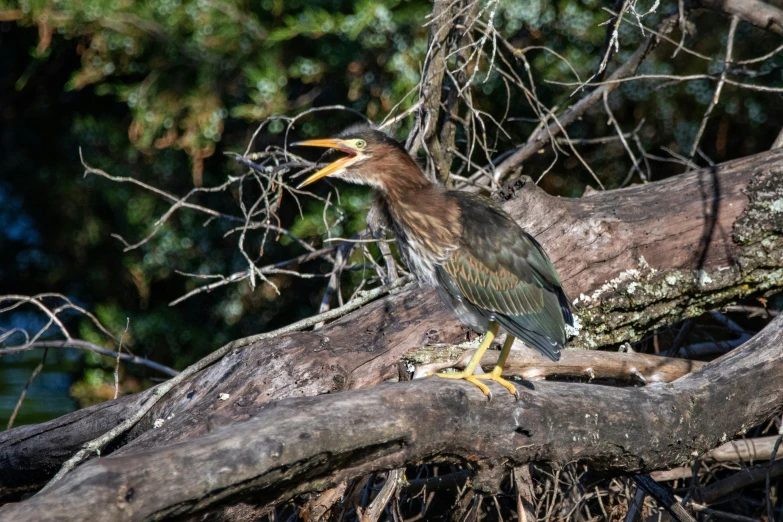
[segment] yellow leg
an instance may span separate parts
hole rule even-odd
[[[514,385],[510,382],[502,378],[501,376],[505,362],[515,339],[512,335],[508,334],[501,351],[499,358],[496,365],[493,369],[491,373],[474,376],[475,379],[481,379],[492,380],[499,383],[511,392],[518,401],[519,399],[519,395]]]
[[[465,369],[461,372],[447,373],[438,373],[437,376],[442,378],[457,379],[463,379],[475,385],[487,396],[491,398],[491,394],[489,388],[478,380],[481,376],[472,375],[484,354],[494,339],[500,326],[494,321],[490,323],[484,339],[481,344],[472,357]]]

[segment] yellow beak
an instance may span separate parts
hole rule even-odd
[[[299,184],[297,188],[301,188],[342,169],[357,161],[359,151],[355,149],[347,142],[339,139],[317,139],[294,143],[292,146],[307,146],[329,148],[337,149],[348,154],[348,156],[340,158],[322,169],[313,174]]]

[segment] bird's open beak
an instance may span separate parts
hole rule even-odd
[[[317,139],[294,143],[293,146],[307,146],[329,148],[337,149],[348,154],[347,156],[340,158],[322,169],[313,174],[299,184],[297,188],[301,188],[342,169],[353,163],[359,159],[359,151],[343,140],[337,139]]]

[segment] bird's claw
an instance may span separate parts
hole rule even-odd
[[[442,378],[453,379],[460,379],[465,380],[473,384],[479,388],[483,393],[491,399],[491,393],[488,387],[484,383],[479,382],[477,375],[469,375],[464,372],[456,372],[452,373],[438,373],[434,375]]]
[[[492,372],[487,374],[471,375],[466,375],[465,372],[443,373],[437,373],[433,375],[443,378],[454,379],[460,379],[468,381],[478,387],[485,395],[490,402],[493,397],[489,388],[479,380],[491,380],[496,382],[504,387],[514,395],[515,399],[519,400],[520,396],[514,385],[510,382],[500,377],[500,372]]]
[[[514,396],[516,400],[520,400],[520,396],[515,386],[510,382],[500,376],[500,372],[494,369],[491,373],[479,375],[474,375],[473,378],[480,379],[491,380],[496,382],[504,387]]]

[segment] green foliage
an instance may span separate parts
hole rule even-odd
[[[350,82],[348,97],[356,109],[377,114],[380,106],[388,110],[394,101],[412,89],[418,80],[417,64],[422,62],[427,30],[420,25],[429,9],[428,2],[413,0],[385,0],[302,2],[267,1],[257,5],[224,1],[195,1],[157,0],[138,2],[91,0],[50,1],[22,0],[20,24],[37,26],[42,37],[33,55],[40,59],[49,54],[57,38],[75,41],[81,65],[71,74],[65,89],[78,90],[92,85],[96,94],[111,97],[126,104],[133,118],[128,133],[133,146],[145,152],[171,147],[184,150],[197,161],[212,155],[224,132],[228,115],[251,122],[297,108],[297,96],[307,100],[318,95],[322,84],[339,84],[347,68],[358,80],[377,75],[376,81]],[[391,53],[403,55],[387,66]]]

